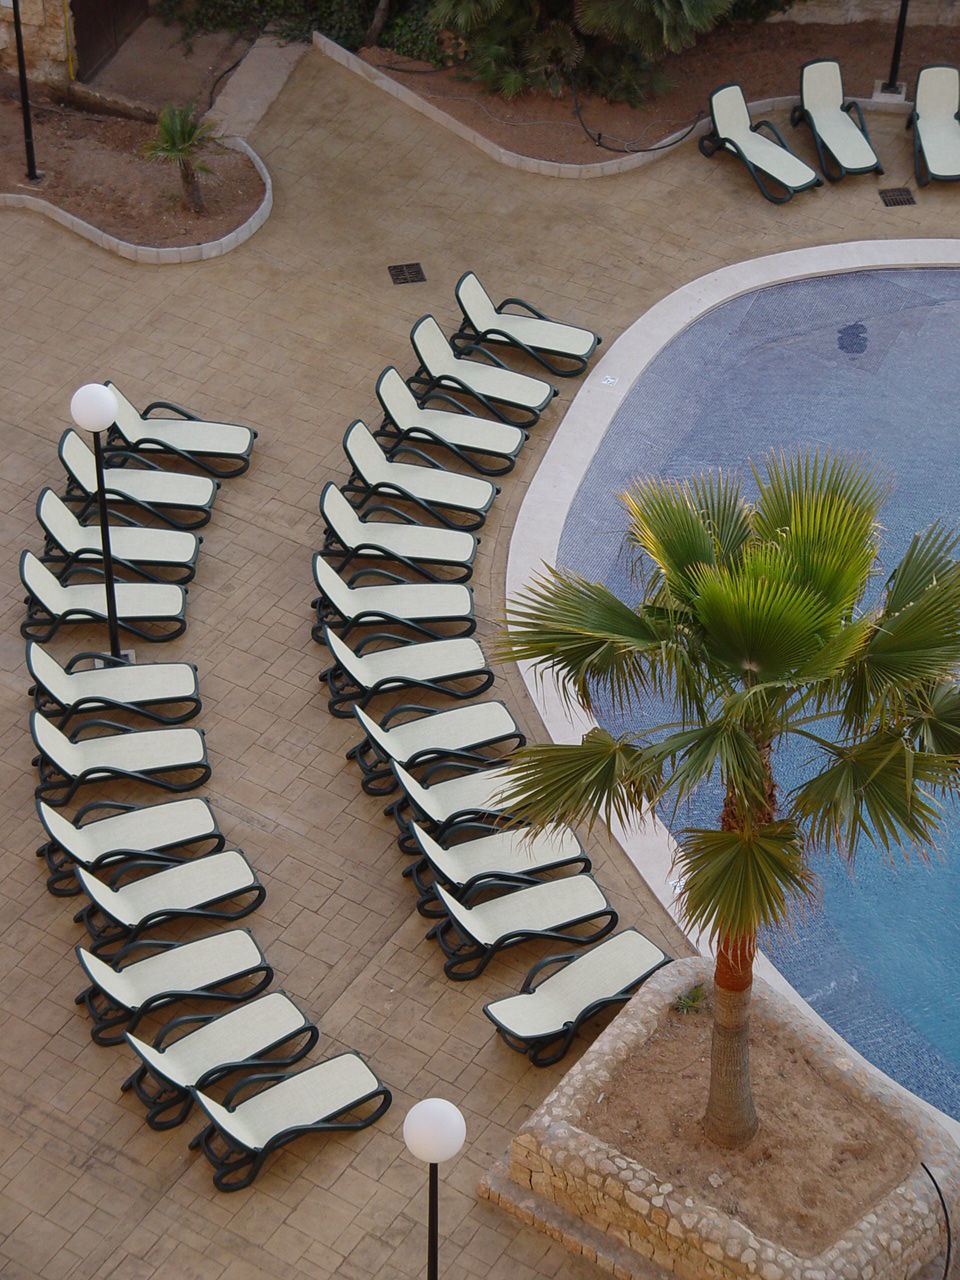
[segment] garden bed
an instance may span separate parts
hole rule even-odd
[[[155,125],[119,116],[99,116],[58,104],[36,89],[32,93],[34,141],[38,168],[45,176],[37,185],[26,180],[21,114],[13,80],[0,81],[0,192],[27,193],[42,198],[123,241],[160,247],[189,245],[216,240],[239,227],[256,211],[264,196],[263,182],[247,155],[231,149],[212,146],[202,157],[211,170],[200,179],[207,210],[195,215],[183,205],[177,167],[143,157],[141,146],[155,134]]]

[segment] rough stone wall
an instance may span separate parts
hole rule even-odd
[[[29,77],[53,84],[66,84],[68,60],[63,0],[19,0],[26,63]],[[0,70],[16,75],[17,67],[12,7],[8,0],[0,0]]]

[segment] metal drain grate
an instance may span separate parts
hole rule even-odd
[[[879,193],[884,206],[889,207],[915,205],[916,202],[912,192],[906,187],[882,189]]]
[[[425,282],[425,276],[422,266],[419,262],[390,265],[388,269],[393,285],[399,285]]]

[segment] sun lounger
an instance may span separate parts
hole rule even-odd
[[[362,421],[356,420],[348,429],[343,438],[343,448],[353,470],[342,492],[357,496],[356,508],[361,511],[374,499],[395,498],[413,505],[447,528],[471,531],[482,526],[487,512],[500,489],[490,481],[479,477],[465,476],[434,464],[422,466],[391,461]],[[391,507],[378,500],[376,510],[391,513]],[[459,512],[458,519],[451,519],[443,511]]]
[[[387,440],[396,439],[387,456],[395,458],[405,451],[422,458],[423,454],[415,449],[408,449],[409,442],[418,440],[446,448],[465,464],[485,475],[501,475],[511,470],[528,435],[519,427],[499,421],[473,416],[454,398],[439,390],[430,392],[418,400],[395,367],[389,367],[382,372],[376,386],[376,393],[384,410],[384,420],[375,434]],[[496,463],[480,461],[485,456],[502,460]],[[441,403],[445,408],[429,407]]]
[[[544,873],[572,867],[584,872],[591,870],[591,862],[572,830],[564,826],[555,826],[538,832],[516,827],[499,830],[480,824],[467,823],[457,828],[457,835],[466,834],[473,837],[445,847],[436,840],[418,823],[410,822],[410,832],[421,856],[403,869],[403,875],[411,878],[418,891],[418,909],[425,917],[441,916],[446,913],[436,902],[434,884],[439,881],[461,901],[467,900],[474,889],[491,880],[503,883],[532,884],[540,882]]]
[[[395,562],[428,581],[466,581],[470,578],[478,543],[476,536],[469,532],[420,524],[403,513],[387,508],[394,520],[375,521],[368,518],[377,508],[368,505],[363,520],[333,482],[328,482],[321,492],[319,508],[326,524],[324,546],[320,554],[331,558],[341,572],[356,559],[387,559]],[[428,564],[457,570],[455,575],[443,578],[432,570]]]
[[[823,175],[833,183],[848,174],[883,173],[883,169],[870,141],[869,134],[859,104],[852,100],[844,101],[840,64],[832,58],[806,62],[801,69],[801,104],[791,111],[791,122],[795,127],[802,121],[810,126]]]
[[[37,710],[56,719],[61,729],[77,712],[107,709],[128,711],[163,724],[181,723],[194,717],[201,708],[196,665],[189,663],[129,663],[106,654],[85,652],[74,655],[64,668],[36,642],[28,641],[26,648],[26,664],[34,683],[29,690]]]
[[[722,151],[735,155],[742,160],[764,197],[774,203],[787,203],[796,192],[824,184],[814,170],[792,152],[775,126],[768,119],[752,124],[742,89],[738,84],[727,84],[714,91],[710,98],[710,110],[713,127],[710,133],[700,138],[699,145],[701,153],[708,157]],[[772,193],[764,180],[765,176],[784,189],[784,195]],[[760,136],[760,129],[766,129],[776,141]]]
[[[513,371],[492,353],[479,346],[470,346],[470,353],[480,355],[483,361],[464,358],[453,349],[433,316],[425,314],[412,328],[410,338],[420,365],[408,381],[410,386],[428,392],[438,389],[456,390],[469,395],[484,406],[485,413],[503,422],[522,427],[532,426],[537,422],[543,410],[557,393],[557,389],[546,381]],[[509,406],[513,412],[512,416],[500,408],[501,404]]]
[[[231,929],[183,943],[150,939],[134,939],[108,962],[79,945],[75,951],[90,985],[77,996],[75,1003],[86,1007],[94,1023],[90,1037],[100,1045],[122,1044],[124,1029],[133,1032],[144,1016],[179,1000],[199,1001],[207,998],[236,1004],[259,994],[271,983],[274,972],[248,929]],[[130,961],[135,954],[145,957]]]
[[[65,623],[106,621],[107,604],[104,584],[99,582],[63,584],[32,552],[24,551],[20,559],[20,578],[27,591],[27,615],[20,628],[23,638],[48,642]],[[186,588],[172,583],[139,583],[121,582],[116,584],[115,595],[119,627],[143,639],[160,642],[174,639],[185,631]]]
[[[367,650],[367,646],[377,640],[398,638],[377,636],[366,637],[353,649],[327,627],[324,631],[324,640],[334,660],[333,665],[321,673],[320,679],[327,682],[330,692],[329,706],[333,715],[349,719],[355,706],[366,707],[370,700],[379,694],[409,688],[432,690],[454,698],[470,699],[486,691],[492,684],[494,678],[476,641],[470,638],[459,638],[421,642],[402,642],[387,649]]]
[[[165,470],[156,463],[133,452],[120,453],[114,450],[112,460],[126,459],[126,465],[104,467],[105,492],[110,505],[123,504],[134,506],[181,530],[200,527],[209,521],[219,482],[207,477]],[[97,487],[94,455],[75,430],[67,429],[61,437],[57,451],[68,476],[65,500],[80,504],[78,519],[84,520],[97,504]],[[169,514],[172,510],[195,511],[199,513],[187,521]]]
[[[284,991],[278,989],[222,1014],[181,1015],[163,1026],[150,1044],[126,1031],[124,1037],[142,1063],[122,1084],[123,1091],[131,1090],[147,1108],[147,1124],[158,1131],[172,1128],[183,1122],[194,1104],[190,1088],[204,1089],[237,1070],[252,1071],[283,1068],[297,1064],[316,1043],[320,1033]]]
[[[357,570],[346,583],[320,554],[315,554],[313,561],[314,580],[322,595],[311,601],[318,619],[312,630],[313,638],[322,642],[324,627],[338,627],[342,636],[349,634],[355,627],[375,624],[391,624],[403,627],[428,638],[439,639],[445,633],[437,627],[447,626],[457,628],[447,634],[470,635],[476,628],[472,591],[468,586],[452,583],[411,583],[381,567]],[[373,580],[371,585],[358,585],[369,579]]]
[[[140,526],[114,511],[110,524],[110,545],[115,567],[152,581],[185,583],[194,578],[201,537],[188,531]],[[82,525],[72,510],[49,488],[43,488],[38,500],[36,514],[45,534],[44,561],[56,565],[59,576],[67,575],[77,565],[102,567],[102,540],[99,525]],[[163,569],[164,575],[156,574],[153,569]]]
[[[170,402],[157,400],[149,404],[142,415],[111,381],[107,381],[117,400],[118,407],[116,423],[110,434],[110,440],[125,449],[148,453],[163,453],[175,456],[217,478],[229,478],[240,474],[248,468],[253,445],[258,432],[248,427],[215,421],[202,421],[188,411]],[[208,461],[212,457],[232,458],[234,462],[227,466],[217,466]],[[165,410],[177,416],[149,417],[156,410]]]
[[[409,806],[417,820],[429,822],[436,837],[440,839],[456,825],[503,812],[502,794],[510,779],[506,769],[498,765],[463,773],[458,776],[425,786],[394,761],[391,768],[403,792],[402,796],[386,807],[385,812],[393,815],[400,830],[399,845],[404,852],[414,854],[420,852],[409,831],[409,822],[406,811]]]
[[[79,866],[76,871],[77,880],[91,901],[74,916],[75,922],[84,923],[94,943],[93,952],[100,954],[105,945],[137,937],[148,929],[174,919],[193,918],[220,923],[237,921],[254,911],[264,901],[265,891],[244,855],[239,850],[225,850],[159,869],[152,860],[129,859],[115,870],[107,884]]]
[[[392,708],[378,724],[359,707],[354,707],[354,713],[366,736],[347,752],[347,758],[356,760],[363,774],[361,785],[368,794],[387,795],[399,785],[389,763],[394,761],[407,769],[441,759],[479,765],[490,763],[490,757],[483,754],[485,748],[511,743],[511,749],[523,746],[526,740],[504,703],[497,701],[481,701],[444,711],[424,706],[403,705]],[[398,716],[415,714],[416,718],[398,721]]]
[[[532,966],[518,994],[486,1003],[482,1009],[510,1048],[528,1054],[534,1065],[544,1067],[556,1063],[565,1055],[581,1025],[607,1007],[623,1003],[651,974],[670,962],[670,958],[634,928],[629,928],[584,952],[550,956]],[[543,973],[556,966],[556,971],[543,978]]]
[[[521,942],[533,939],[567,942],[582,946],[597,942],[616,928],[619,918],[590,874],[582,873],[517,889],[469,907],[460,902],[440,884],[436,884],[435,892],[446,913],[445,918],[431,928],[427,936],[436,938],[445,956],[444,972],[454,980],[467,980],[479,975],[497,952]],[[591,926],[584,934],[576,931],[586,926]]]
[[[130,857],[148,858],[160,865],[181,861],[195,854],[218,851],[224,847],[225,841],[209,802],[198,797],[143,806],[113,801],[95,801],[82,807],[71,821],[41,798],[36,801],[37,813],[48,839],[37,850],[37,856],[45,858],[50,872],[47,887],[54,896],[73,896],[81,892],[74,873],[77,866],[96,870]]]
[[[593,331],[553,320],[524,300],[511,296],[496,306],[476,275],[470,270],[461,276],[455,287],[455,294],[463,316],[463,323],[451,342],[455,350],[471,350],[474,344],[498,343],[506,344],[524,352],[555,376],[570,377],[583,373],[600,339]],[[525,314],[507,311],[508,307],[521,308]]]
[[[303,1134],[363,1129],[376,1121],[390,1107],[392,1095],[357,1053],[347,1052],[292,1074],[270,1072],[250,1076],[230,1089],[221,1104],[194,1088],[192,1096],[210,1118],[210,1124],[190,1142],[191,1148],[198,1148],[214,1167],[214,1184],[221,1191],[234,1191],[251,1184],[269,1153]],[[375,1101],[376,1106],[361,1116],[348,1116]],[[241,1093],[259,1087],[259,1091],[241,1100]]]
[[[932,180],[947,181],[960,180],[960,67],[932,63],[920,69],[916,85],[914,109],[908,118],[907,127],[913,127],[915,171],[918,184],[924,186]]]
[[[34,761],[40,771],[36,795],[58,807],[68,802],[82,784],[107,780],[125,779],[147,783],[175,792],[187,791],[201,785],[209,779],[211,771],[207,758],[203,731],[192,728],[170,728],[140,731],[104,720],[92,720],[84,723],[68,737],[49,720],[35,711],[30,715],[30,731],[39,754]],[[81,738],[86,731],[105,727],[114,731],[102,736]]]

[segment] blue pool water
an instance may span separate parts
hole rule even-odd
[[[679,477],[717,466],[740,470],[748,496],[754,489],[748,463],[770,450],[822,445],[866,454],[893,473],[892,493],[884,508],[879,586],[916,531],[939,518],[955,524],[960,504],[960,270],[896,269],[823,277],[768,287],[723,305],[693,323],[670,343],[636,381],[606,434],[565,520],[558,563],[605,584],[629,601],[637,594],[621,544],[625,521],[615,495],[639,473]],[[796,989],[861,1053],[915,1092],[960,1120],[960,813],[950,811],[940,859],[928,865],[900,861],[893,868],[868,846],[861,847],[853,878],[840,858],[822,859],[823,905],[797,925],[792,937],[764,939],[764,948]],[[712,826],[720,810],[720,794],[708,787],[698,795],[680,821]],[[803,761],[778,760],[782,790],[797,777]],[[615,732],[629,727],[601,710],[599,719]],[[650,708],[651,723],[661,723],[662,709]]]

